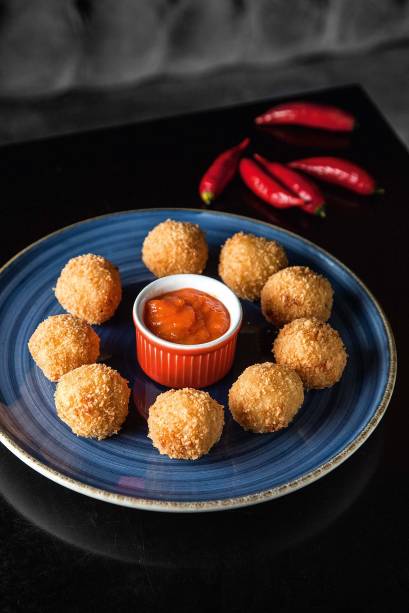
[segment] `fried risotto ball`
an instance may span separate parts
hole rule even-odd
[[[316,273],[307,267],[299,266],[292,266],[279,271],[268,279],[261,292],[261,308],[265,318],[277,326],[281,326],[295,319],[304,318],[315,318],[325,322],[330,318],[333,300],[333,288],[326,278]]]
[[[74,316],[66,314],[51,316],[38,325],[28,343],[29,350],[36,364],[43,372],[46,377],[52,381],[57,381],[66,373],[83,365],[94,363],[99,356],[100,344],[100,339],[90,325]]]
[[[315,319],[300,318],[285,325],[280,331],[273,345],[273,352],[277,363],[286,365],[292,368],[298,373],[306,388],[314,388],[318,389],[330,387],[340,380],[347,361],[347,355],[340,335],[328,324]]]
[[[79,436],[90,438],[103,439],[117,433],[120,429],[128,413],[128,406],[130,391],[126,380],[115,370],[104,364],[93,364],[79,367],[63,376],[57,385],[55,396],[55,404],[59,418],[63,421]]]
[[[284,365],[280,365],[269,362],[255,364],[247,368],[243,372],[233,384],[229,392],[229,408],[235,421],[239,423],[244,429],[257,433],[273,432],[287,427],[299,410],[304,400],[304,393],[302,381],[295,371]]]
[[[145,238],[142,249],[142,259],[146,267],[157,277],[184,273],[201,274],[205,267],[208,257],[208,246],[204,235],[198,224],[176,221],[169,219],[153,228]]]
[[[188,388],[174,390],[170,390],[159,395],[154,403],[150,408],[148,421],[149,431],[148,435],[159,452],[175,459],[195,460],[208,453],[211,447],[220,440],[224,422],[224,415],[223,406],[219,404],[206,392]]]
[[[251,300],[259,299],[262,288],[270,276],[287,266],[288,262],[285,251],[276,241],[240,232],[235,234],[226,241],[221,250],[219,264],[219,274],[223,281],[227,285],[241,298]]]
[[[116,267],[108,260],[101,256],[92,254],[87,254],[70,259],[61,272],[56,284],[55,293],[56,298],[65,310],[91,324],[100,324],[111,318],[116,310],[121,300],[122,292],[120,276]]]

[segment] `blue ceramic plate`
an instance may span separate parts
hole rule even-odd
[[[17,256],[1,270],[0,281],[0,439],[14,454],[43,475],[67,487],[87,495],[119,504],[140,508],[171,511],[195,511],[225,509],[269,500],[302,487],[331,471],[359,447],[379,423],[392,393],[396,367],[396,358],[392,334],[379,305],[359,280],[342,264],[312,243],[276,227],[246,218],[208,211],[155,209],[121,213],[93,219],[65,228],[32,245]],[[103,359],[129,380],[139,404],[148,406],[163,388],[147,379],[137,366],[131,308],[137,292],[153,278],[141,262],[141,248],[144,237],[152,227],[169,217],[198,223],[206,233],[210,249],[209,264],[205,274],[216,276],[219,249],[226,238],[240,230],[280,241],[286,250],[291,264],[307,265],[327,276],[335,289],[335,301],[331,324],[340,332],[348,351],[349,360],[341,382],[329,390],[307,392],[303,407],[291,425],[279,433],[258,435],[243,431],[226,412],[226,424],[221,440],[207,456],[195,462],[170,460],[156,451],[147,437],[147,426],[132,402],[129,416],[120,434],[104,441],[95,441],[76,437],[56,416],[53,399],[55,385],[48,381],[32,361],[26,343],[38,324],[47,316],[63,312],[52,291],[61,269],[70,257],[91,252],[105,256],[119,266],[124,288],[124,298],[114,318],[96,329],[101,338]],[[274,333],[261,316],[259,305],[244,301],[244,324],[240,334],[235,364],[230,374],[207,391],[225,406],[228,388],[247,365],[272,359],[271,349]]]

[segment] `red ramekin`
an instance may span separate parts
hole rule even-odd
[[[179,274],[160,278],[147,285],[136,298],[133,309],[133,318],[136,330],[137,359],[143,371],[153,380],[167,387],[178,388],[188,387],[201,388],[213,384],[225,376],[232,366],[235,353],[237,337],[242,322],[242,310],[240,302],[236,296],[226,285],[215,279],[201,275],[189,274]],[[230,326],[224,335],[210,342],[194,345],[186,345],[169,342],[154,335],[145,325],[143,319],[145,302],[164,293],[184,288],[192,288],[208,293],[221,301],[230,314]]]

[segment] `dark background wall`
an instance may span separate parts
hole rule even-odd
[[[409,99],[409,0],[0,0],[0,137],[4,142],[96,125],[103,125],[270,96],[353,81],[366,86],[396,126],[403,138],[409,139],[409,121],[406,115]]]

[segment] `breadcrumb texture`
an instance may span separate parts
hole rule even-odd
[[[261,291],[269,277],[288,265],[288,261],[285,251],[276,241],[240,232],[235,234],[226,241],[221,250],[219,264],[219,274],[223,281],[241,298],[251,300],[259,300]]]
[[[277,362],[291,367],[298,373],[306,388],[314,388],[318,389],[330,387],[340,380],[347,361],[347,354],[340,336],[330,325],[315,319],[300,318],[285,325],[280,331],[273,345],[273,352]]]
[[[218,403],[206,392],[189,388],[176,390],[170,390],[158,396],[154,404],[150,407],[148,421],[149,431],[148,435],[159,452],[175,459],[195,460],[208,453],[212,446],[220,440],[224,423],[224,415],[223,406]]]
[[[264,317],[275,325],[280,326],[299,318],[315,318],[325,322],[330,318],[333,301],[333,290],[331,285],[325,277],[318,274],[307,267],[299,266],[292,266],[277,272],[268,279],[261,292],[261,307]]]
[[[142,249],[142,259],[146,267],[157,277],[161,277],[174,274],[198,274],[202,273],[206,265],[208,257],[208,246],[204,235],[198,224],[176,221],[169,219],[155,226],[145,238]]]
[[[116,267],[108,260],[101,256],[92,254],[86,254],[71,259],[64,267],[57,281],[55,292],[55,296],[64,309],[91,324],[100,324],[111,318],[115,312],[121,300],[122,292],[120,276]]]
[[[92,364],[98,359],[100,348],[100,340],[98,336],[89,324],[71,315],[64,314],[49,317],[37,326],[28,343],[29,350],[36,364],[43,372],[46,377],[52,381],[58,381],[64,374],[85,364]]]
[[[299,410],[304,400],[304,393],[302,381],[295,371],[284,365],[280,365],[269,362],[255,364],[245,369],[229,390],[229,408],[235,421],[239,423],[244,429],[257,433],[273,432],[287,427]]]
[[[79,436],[90,438],[103,439],[112,435],[119,431],[127,416],[130,391],[127,381],[115,370],[104,364],[95,364],[82,366],[64,375],[57,385],[55,396],[55,403],[58,416]]]

